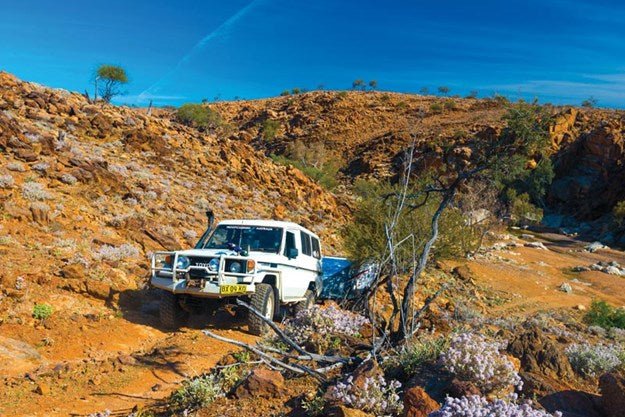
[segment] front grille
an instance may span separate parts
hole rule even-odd
[[[209,262],[214,258],[210,257],[189,257],[191,267],[192,266],[199,266],[208,267]]]
[[[211,276],[206,270],[202,269],[189,269],[189,277],[192,279],[206,279],[210,280],[212,279],[216,279],[215,270]],[[190,262],[190,266],[199,266],[203,267],[208,268],[209,262],[215,258],[209,257],[189,257]]]

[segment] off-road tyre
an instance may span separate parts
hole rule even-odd
[[[251,297],[250,305],[258,311],[262,313],[267,319],[272,320],[275,312],[276,299],[274,290],[272,286],[268,284],[256,284],[255,288],[255,292]],[[248,324],[249,332],[255,335],[262,335],[267,331],[269,326],[260,318],[254,314],[250,312],[248,316]]]
[[[305,296],[305,300],[299,301],[301,302],[296,303],[293,309],[293,313],[296,317],[297,316],[299,312],[307,310],[311,308],[315,303],[315,293],[311,290],[310,289],[305,292],[304,298]]]
[[[170,330],[174,330],[180,327],[188,316],[188,313],[184,311],[179,302],[178,295],[165,291],[161,291],[161,295],[159,311],[160,323],[166,328]]]

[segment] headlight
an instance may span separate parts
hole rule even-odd
[[[186,269],[189,267],[190,263],[190,261],[188,257],[184,256],[180,256],[177,258],[176,269]]]
[[[154,264],[156,268],[162,268],[171,269],[172,263],[172,257],[173,256],[164,254],[160,253],[162,254],[155,254],[154,257]]]
[[[230,265],[229,270],[230,272],[235,273],[240,273],[242,269],[242,267],[241,263],[237,262],[232,262]]]
[[[214,258],[209,262],[208,267],[211,270],[209,271],[216,272],[219,268],[219,259],[215,258]]]

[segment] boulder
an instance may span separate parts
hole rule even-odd
[[[601,376],[599,380],[599,386],[602,396],[602,407],[607,417],[625,417],[625,378],[622,373],[612,372]]]
[[[284,378],[280,372],[275,371],[264,368],[255,368],[240,386],[238,386],[235,392],[235,396],[240,399],[243,398],[253,398],[257,397],[268,398],[275,398],[284,395],[285,391]]]
[[[509,353],[520,360],[521,368],[520,374],[524,382],[524,392],[545,394],[552,393],[557,390],[565,389],[564,383],[575,380],[575,374],[565,353],[535,325],[531,325],[524,331],[516,335],[510,342],[507,349]]]
[[[447,389],[450,396],[455,398],[459,398],[467,396],[478,395],[482,395],[480,389],[473,383],[469,381],[462,381],[454,377],[450,382]]]
[[[430,413],[439,409],[440,408],[439,404],[428,395],[422,387],[418,386],[414,386],[406,391],[404,395],[404,417],[427,417]]]
[[[372,415],[360,410],[347,407],[343,405],[340,405],[329,408],[324,415],[328,417],[372,417]]]

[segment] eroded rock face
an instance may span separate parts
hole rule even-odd
[[[613,372],[605,374],[600,377],[599,384],[600,391],[602,395],[602,399],[601,403],[604,411],[607,417],[625,417],[625,377],[622,373]]]
[[[524,383],[523,392],[540,395],[549,394],[567,388],[562,381],[571,381],[576,377],[564,352],[541,331],[537,326],[533,325],[513,338],[509,343],[508,348],[509,353],[520,360],[521,370],[520,374]]]
[[[416,386],[408,389],[404,394],[404,417],[427,417],[430,413],[439,409],[440,408],[439,404],[428,395],[422,387]]]
[[[625,179],[625,140],[624,133],[625,127],[620,119],[606,115],[604,120],[586,120],[581,122],[574,128],[570,128],[567,134],[574,138],[555,155],[556,176],[549,193],[549,201],[551,205],[565,213],[575,214],[579,219],[590,220],[596,218],[610,210],[612,206],[625,197],[625,193],[620,185]]]
[[[553,377],[558,378],[570,379],[575,375],[565,354],[536,326],[533,326],[528,329],[511,340],[508,347],[508,352],[519,359],[521,362],[521,370],[529,372],[534,372]]]

